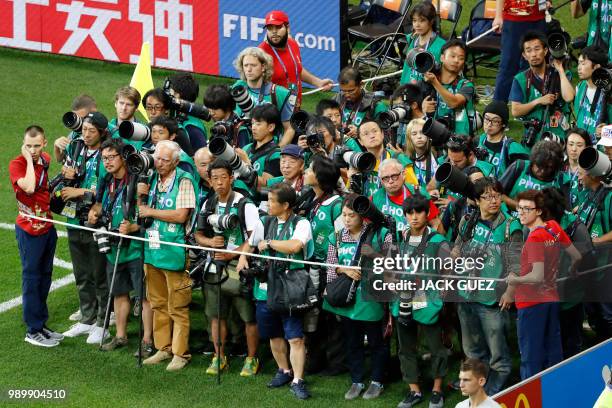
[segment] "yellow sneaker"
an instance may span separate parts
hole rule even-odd
[[[206,369],[206,374],[213,375],[217,375],[219,368],[221,371],[225,371],[229,369],[228,361],[226,356],[222,356],[220,363],[218,363],[218,358],[216,354],[215,354],[211,362],[210,366]]]
[[[240,373],[240,376],[245,377],[253,376],[257,374],[259,370],[259,361],[257,357],[246,357],[244,363],[243,367]]]

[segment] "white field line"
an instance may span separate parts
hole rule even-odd
[[[53,281],[51,285],[50,292],[72,283],[75,281],[74,274],[70,274]],[[3,313],[22,304],[22,297],[18,296],[0,304],[0,313]],[[72,265],[71,263],[56,257],[54,257],[53,264],[54,266],[72,271]],[[14,224],[0,223],[0,229],[10,230],[14,230]],[[59,237],[65,237],[68,235],[63,231],[57,231]]]

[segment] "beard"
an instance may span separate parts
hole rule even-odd
[[[276,48],[283,48],[286,46],[288,39],[288,32],[278,43],[274,43],[270,38],[269,33],[267,36],[268,43],[272,46]]]

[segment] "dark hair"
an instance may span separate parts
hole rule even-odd
[[[547,187],[542,190],[544,198],[544,206],[546,210],[546,218],[543,213],[542,220],[547,221],[553,219],[559,223],[564,214],[567,208],[567,202],[564,195],[560,191],[557,187]]]
[[[490,189],[498,193],[503,194],[504,192],[503,188],[500,182],[494,178],[490,177],[482,177],[474,182],[474,191],[476,199],[480,199],[485,192]]]
[[[161,126],[167,129],[170,135],[174,134],[176,135],[179,129],[177,122],[175,120],[164,115],[160,115],[152,119],[149,126],[152,130],[153,126]]]
[[[571,134],[576,134],[580,136],[583,140],[584,141],[586,146],[592,146],[592,141],[590,136],[588,132],[584,129],[577,127],[571,127],[565,132],[566,140],[566,145],[568,139]]]
[[[361,74],[358,69],[351,66],[347,66],[341,70],[339,74],[338,79],[339,84],[344,85],[348,84],[350,81],[354,81],[356,85],[362,83],[362,78]]]
[[[229,162],[226,160],[220,158],[216,158],[213,162],[208,165],[208,176],[211,177],[212,175],[212,170],[217,169],[224,169],[227,171],[228,175],[232,176],[233,174],[233,170]]]
[[[169,107],[169,103],[167,95],[164,92],[161,88],[153,88],[145,93],[142,99],[142,105],[146,108],[147,99],[150,97],[153,97],[157,99],[162,103],[164,108],[166,109]]]
[[[454,47],[459,47],[465,52],[463,53],[467,53],[467,49],[465,44],[462,40],[457,38],[454,38],[449,40],[442,46],[441,50],[441,54],[444,54],[446,50],[447,50]]]
[[[535,40],[539,40],[544,48],[548,48],[548,44],[547,39],[544,34],[539,31],[529,30],[531,31],[528,31],[521,37],[520,42],[520,47],[521,51],[524,51],[524,47],[526,42],[532,41]]]
[[[397,88],[393,93],[391,97],[391,101],[401,97],[406,104],[411,105],[414,101],[418,104],[420,109],[423,100],[423,96],[421,90],[417,85],[409,83],[410,84],[405,84]]]
[[[544,195],[542,192],[543,191],[531,189],[527,190],[518,193],[515,199],[517,203],[521,200],[526,200],[534,202],[535,208],[543,212],[542,218],[548,218],[548,213],[546,210]],[[546,215],[544,214],[546,211]]]
[[[272,104],[268,103],[264,103],[254,107],[251,112],[251,119],[258,121],[264,121],[269,124],[275,124],[275,130],[280,129],[281,124],[280,119],[280,115],[278,109]]]
[[[340,171],[334,163],[332,159],[321,155],[314,155],[312,159],[312,168],[319,187],[326,193],[332,193],[337,187],[337,183],[340,176]]]
[[[354,201],[361,195],[354,193],[351,192],[344,197],[342,203],[342,207],[346,207],[352,210],[353,210],[354,205]]]
[[[593,65],[598,64],[605,67],[608,63],[608,59],[607,52],[601,48],[597,46],[592,45],[586,47],[581,50],[580,55],[585,59],[592,61]]]
[[[435,8],[431,2],[427,1],[423,1],[413,7],[409,14],[410,20],[412,20],[416,14],[417,15],[421,16],[429,21],[432,25],[432,31],[437,32],[437,13]]]
[[[310,129],[317,129],[323,127],[329,132],[333,139],[335,139],[336,133],[335,135],[336,130],[332,120],[324,116],[313,116],[308,122],[306,128],[310,134]]]
[[[290,208],[293,208],[297,199],[295,190],[292,186],[285,182],[281,182],[271,186],[269,192],[276,194],[277,199],[280,204],[288,203]]]
[[[475,358],[467,358],[460,364],[460,371],[467,372],[471,371],[475,377],[480,378],[487,378],[489,370],[486,364],[480,360]]]
[[[463,152],[467,157],[470,153],[474,151],[475,147],[475,143],[474,138],[468,135],[462,134],[457,134],[452,136],[447,143],[447,147],[449,151],[456,152]]]
[[[86,94],[81,94],[75,98],[72,102],[71,106],[71,110],[74,111],[81,109],[86,109],[90,110],[97,107],[97,104],[94,98]]]
[[[563,166],[563,158],[564,156],[563,149],[559,143],[551,140],[541,140],[533,146],[530,156],[530,162],[540,167],[544,167],[544,165],[551,164],[550,168],[553,170],[553,174],[557,173]]]
[[[211,109],[220,109],[225,112],[229,112],[235,110],[236,104],[231,94],[229,86],[222,84],[213,84],[207,88],[204,94],[203,99],[204,105]]]
[[[336,109],[340,111],[340,106],[338,102],[332,99],[322,99],[317,103],[316,108],[316,114],[320,116],[323,115],[324,111],[328,109]]]
[[[470,176],[473,174],[478,173],[482,173],[484,177],[484,175],[483,171],[478,166],[474,165],[470,165],[461,170],[463,173],[469,177]]]
[[[358,131],[358,139],[360,136],[360,130],[363,125],[367,123],[375,123],[382,132],[382,128],[379,122],[376,120],[372,118],[365,117],[361,123],[360,123]]]
[[[180,94],[181,99],[192,102],[195,102],[199,93],[199,85],[193,76],[189,73],[178,73],[169,77],[170,84],[171,88]]]
[[[403,203],[403,208],[404,214],[408,214],[415,210],[418,213],[424,212],[429,214],[430,204],[429,200],[419,193],[408,196]]]
[[[44,130],[41,126],[37,125],[30,125],[25,129],[24,134],[27,136],[31,137],[35,137],[39,135],[42,135],[45,140],[46,136]]]
[[[113,150],[117,153],[121,154],[121,153],[124,148],[126,144],[123,140],[122,138],[109,138],[102,143],[100,147],[100,152],[104,151],[105,149],[109,149]]]

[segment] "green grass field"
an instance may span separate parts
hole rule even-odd
[[[0,338],[5,348],[5,355],[0,366],[0,405],[12,405],[6,398],[8,389],[65,389],[68,395],[62,405],[78,407],[127,406],[133,407],[196,406],[276,406],[297,403],[287,389],[267,390],[265,385],[275,370],[272,358],[263,350],[264,371],[254,379],[242,379],[238,375],[242,362],[234,359],[229,374],[224,375],[221,386],[215,385],[215,379],[204,374],[210,358],[196,354],[191,364],[182,372],[171,374],[164,371],[163,366],[138,369],[131,353],[137,345],[137,324],[132,322],[130,328],[130,350],[105,354],[86,344],[84,337],[65,340],[60,347],[48,350],[30,346],[23,341],[24,329],[20,306],[0,315]],[[133,70],[131,66],[0,48],[0,87],[3,91],[3,102],[0,106],[0,121],[3,125],[3,139],[0,154],[0,222],[13,223],[16,213],[14,195],[8,179],[8,162],[19,153],[23,131],[28,124],[37,123],[45,128],[49,142],[49,151],[55,138],[67,134],[60,121],[75,95],[87,93],[97,98],[99,110],[113,118],[113,94],[118,87],[128,84]],[[0,230],[0,239],[3,244],[0,254],[0,304],[21,294],[20,263],[13,231]],[[309,377],[308,382],[314,397],[311,403],[320,406],[350,405],[342,399],[350,381],[348,375],[335,378]],[[51,293],[49,298],[50,326],[61,332],[71,326],[67,318],[78,306],[75,288],[72,284]],[[373,402],[355,401],[350,406],[393,406],[403,398],[406,386],[399,381],[386,386],[383,397]],[[192,347],[197,348],[202,342],[202,298],[198,291],[194,296],[194,306],[192,314]],[[564,8],[555,15],[572,35],[583,34],[587,20],[570,21],[568,14],[569,8]],[[59,238],[56,257],[70,261],[66,238]],[[201,91],[208,85],[232,80],[198,75]],[[304,109],[312,110],[319,99],[326,95],[319,95],[305,98]],[[464,10],[459,29],[466,25],[472,1],[464,2]],[[169,71],[153,70],[154,83],[159,86]],[[462,398],[457,393],[447,393],[447,406],[452,406]],[[458,359],[453,358],[447,380],[455,377]],[[64,269],[54,268],[55,280],[71,272]],[[49,173],[56,175],[59,165],[54,162]],[[31,402],[31,406],[40,406],[42,402]],[[492,83],[488,80],[477,83]]]

